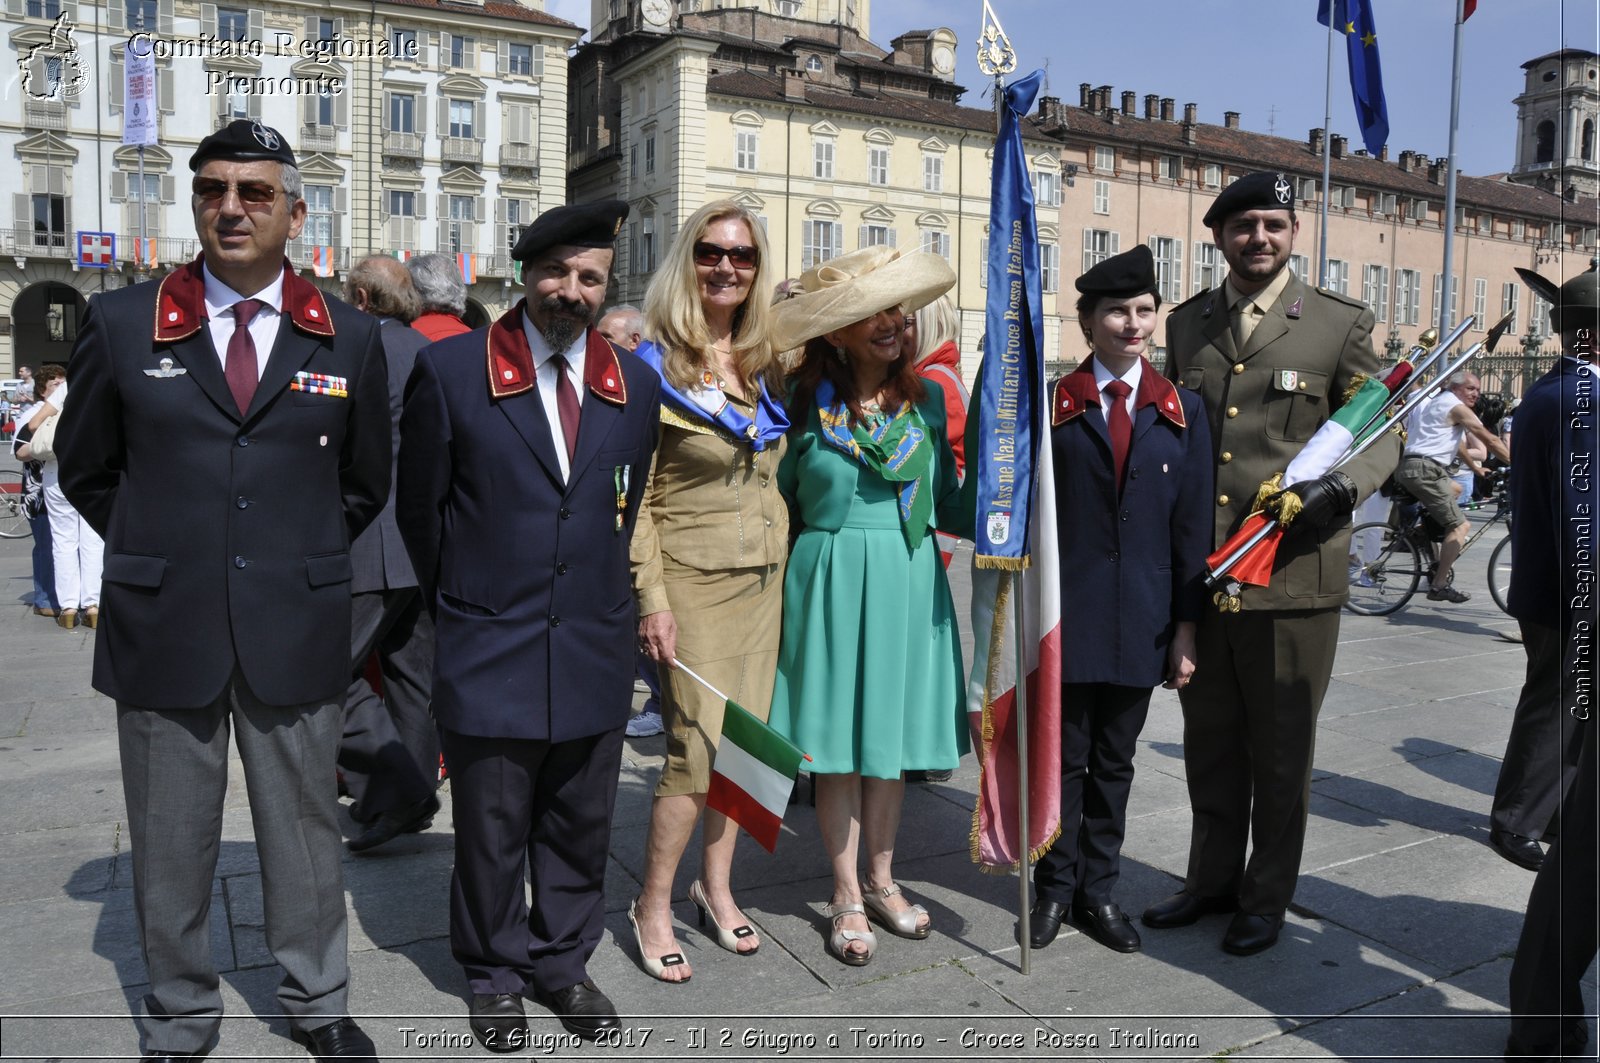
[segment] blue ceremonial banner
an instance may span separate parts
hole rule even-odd
[[[1021,569],[1029,565],[1029,532],[1043,385],[1041,278],[1035,207],[1021,133],[1021,119],[1030,111],[1043,80],[1043,71],[1036,71],[1007,87],[994,154],[987,268],[987,310],[983,360],[980,370],[977,433],[967,437],[967,453],[976,470],[975,564],[982,568]]]
[[[1350,77],[1356,115],[1365,146],[1372,155],[1377,156],[1387,141],[1389,126],[1380,66],[1375,23],[1370,0],[1319,0],[1318,21],[1326,27],[1334,19],[1333,28],[1346,37]]]

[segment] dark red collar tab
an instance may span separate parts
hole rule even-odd
[[[1053,390],[1052,409],[1052,426],[1059,426],[1089,408],[1099,408],[1101,395],[1090,355],[1072,372],[1058,379]],[[1144,360],[1138,389],[1134,398],[1135,411],[1146,406],[1154,406],[1159,414],[1179,428],[1186,428],[1186,418],[1175,386]]]
[[[585,356],[585,384],[590,392],[604,401],[620,407],[626,404],[626,386],[617,351],[610,342],[596,329],[590,329],[588,335]]]
[[[492,397],[498,400],[532,390],[535,385],[535,373],[532,354],[523,326],[526,298],[490,325],[486,337],[487,373]]]
[[[153,339],[159,343],[173,343],[192,336],[208,319],[205,303],[203,255],[161,279],[158,289]],[[283,307],[285,315],[300,331],[331,338],[335,331],[327,303],[320,289],[297,275],[286,258],[283,286]]]

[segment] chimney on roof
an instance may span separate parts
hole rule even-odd
[[[803,70],[791,67],[782,68],[784,97],[788,100],[804,102],[806,98],[805,83],[805,74]]]
[[[1134,91],[1126,90],[1121,93],[1121,113],[1126,116],[1134,116],[1136,111],[1136,103],[1137,95]]]
[[[1564,191],[1563,198],[1569,202],[1577,203],[1579,193],[1576,185],[1569,184]]]
[[[1109,111],[1112,107],[1113,90],[1111,85],[1102,85],[1097,89],[1098,95],[1098,103],[1095,109],[1098,112],[1102,112]]]
[[[1444,184],[1448,167],[1448,159],[1441,157],[1431,161],[1428,170],[1428,177],[1431,183]]]
[[[1190,102],[1185,104],[1184,111],[1184,122],[1191,125],[1197,122],[1197,103]]]
[[[1316,127],[1309,130],[1308,146],[1311,153],[1318,156],[1322,155],[1325,131],[1322,127]]]
[[[1336,134],[1332,136],[1330,153],[1332,158],[1341,159],[1344,157],[1347,144],[1347,137]]]
[[[1159,116],[1159,104],[1160,98],[1157,94],[1151,93],[1144,96],[1145,108],[1145,113],[1144,117],[1149,120],[1156,120]]]
[[[1402,172],[1409,173],[1414,172],[1416,161],[1416,154],[1410,150],[1402,150],[1398,157],[1398,165]]]
[[[1386,143],[1380,149],[1378,157],[1379,161],[1385,162],[1389,161],[1389,150]]]
[[[1167,97],[1162,97],[1160,101],[1161,111],[1161,120],[1168,122],[1174,121],[1174,114],[1175,102],[1173,98]]]
[[[1040,121],[1046,128],[1059,128],[1065,125],[1060,98],[1052,96],[1043,96],[1039,98],[1037,115]]]
[[[1089,82],[1080,83],[1080,98],[1079,107],[1085,109],[1089,108],[1091,100],[1091,86]]]
[[[1224,127],[1228,129],[1240,129],[1240,112],[1234,111],[1226,111],[1224,114]]]

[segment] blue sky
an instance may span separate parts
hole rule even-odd
[[[1324,122],[1327,31],[1314,20],[1317,0],[990,0],[1018,53],[1018,74],[1048,64],[1049,93],[1075,105],[1080,81],[1136,91],[1141,103],[1148,92],[1175,98],[1177,104],[1198,103],[1201,121],[1220,124],[1225,110],[1239,110],[1243,128],[1299,139]],[[1482,0],[1463,30],[1463,81],[1458,157],[1462,172],[1481,175],[1508,170],[1514,161],[1515,98],[1523,87],[1522,62],[1565,46],[1600,52],[1600,5],[1594,0]],[[1371,0],[1378,30],[1391,128],[1390,158],[1407,149],[1438,157],[1447,154],[1454,0]],[[969,88],[964,104],[989,106],[974,59],[982,0],[873,0],[871,37],[882,46],[907,29],[950,27],[960,39],[957,81]],[[1343,51],[1336,53],[1332,129],[1359,145]],[[589,0],[548,0],[550,13],[588,25]]]

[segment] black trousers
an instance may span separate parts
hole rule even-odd
[[[441,736],[451,780],[456,851],[451,901],[451,947],[475,994],[519,993],[527,986],[553,993],[587,979],[586,964],[603,934],[603,888],[623,740],[623,727],[590,737],[562,742],[469,736],[443,729]],[[526,901],[525,882],[532,882],[532,907]]]
[[[1490,819],[1492,828],[1539,840],[1556,829],[1559,801],[1573,783],[1583,735],[1577,721],[1563,707],[1559,689],[1562,670],[1562,640],[1556,628],[1526,621],[1518,621],[1527,658],[1526,677],[1515,710],[1493,800]]]
[[[1535,879],[1510,975],[1510,1005],[1513,1034],[1524,1049],[1547,1049],[1552,1056],[1571,1024],[1582,1022],[1585,1011],[1580,982],[1600,947],[1600,923],[1596,920],[1600,901],[1600,861],[1597,857],[1597,803],[1600,799],[1597,724],[1592,720],[1578,724],[1581,750],[1572,785],[1563,802],[1561,832]]]
[[[439,736],[430,708],[434,646],[433,626],[416,587],[356,594],[352,600],[352,680],[344,701],[343,731],[337,762],[354,802],[350,813],[358,822],[369,822],[386,812],[409,809],[423,802],[438,786]],[[385,692],[381,698],[365,678],[366,662],[376,652]]]
[[[1063,684],[1061,726],[1061,833],[1035,866],[1034,881],[1037,897],[1069,906],[1075,900],[1089,907],[1108,904],[1120,873],[1120,853],[1125,834],[1127,804],[1132,781],[1137,739],[1146,720],[1152,689],[1108,684]]]

